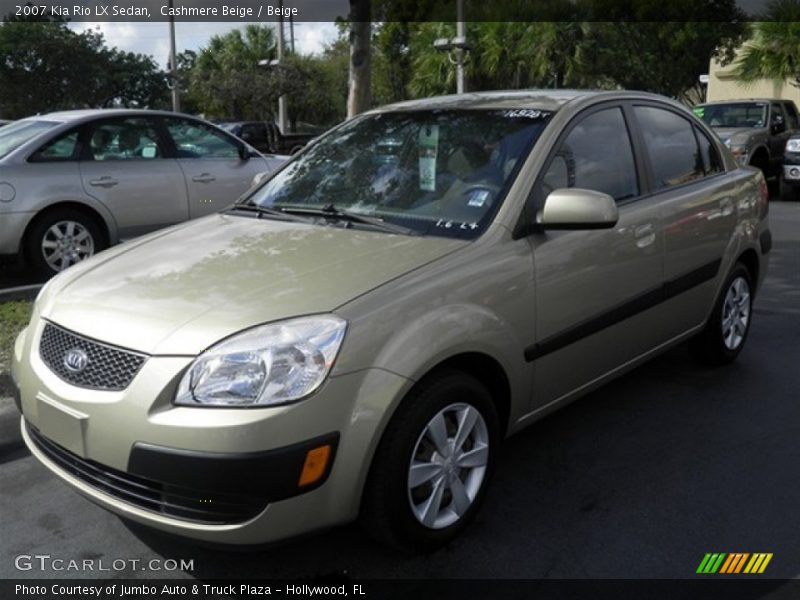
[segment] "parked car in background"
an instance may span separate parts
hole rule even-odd
[[[368,112],[335,128],[227,210],[105,252],[49,281],[36,302],[31,322],[15,341],[12,368],[25,443],[37,460],[79,492],[127,519],[187,537],[237,545],[272,542],[362,517],[368,532],[391,545],[427,552],[452,540],[475,516],[490,480],[503,438],[685,339],[698,359],[715,365],[733,361],[744,347],[751,324],[753,298],[766,273],[770,241],[767,188],[761,172],[740,166],[708,128],[677,102],[645,93],[540,90],[468,94],[406,102]],[[545,463],[547,456],[530,456],[527,461]]]
[[[323,128],[311,128],[312,131],[282,133],[276,123],[260,121],[242,121],[240,122],[220,122],[219,126],[261,151],[266,153],[285,154],[295,154],[309,142],[325,131]]]
[[[790,137],[787,141],[784,153],[784,159],[781,180],[781,198],[785,200],[796,200],[800,194],[800,133]]]
[[[784,149],[788,138],[794,133],[800,131],[800,124],[797,108],[793,101],[778,99],[748,99],[742,100],[723,101],[701,104],[694,107],[694,113],[713,129],[729,149],[740,164],[760,168],[766,177],[778,176],[782,168]]]
[[[220,210],[230,204],[250,187],[255,175],[274,169],[285,161],[285,157],[264,155],[220,128],[198,118],[167,112],[135,110],[83,110],[45,114],[20,120],[0,129],[0,256],[24,256],[33,268],[45,274],[58,272],[119,241]]]

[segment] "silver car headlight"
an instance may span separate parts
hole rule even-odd
[[[273,406],[298,400],[312,393],[322,384],[332,367],[344,337],[347,321],[332,315],[320,315],[292,319],[256,327],[235,335],[217,344],[197,357],[181,380],[175,398],[175,404],[189,406]]]
[[[789,139],[786,144],[785,151],[790,152],[800,152],[800,137],[795,139]]]

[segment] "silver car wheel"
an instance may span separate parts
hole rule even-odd
[[[722,333],[725,346],[730,350],[736,350],[742,343],[748,327],[751,308],[750,301],[750,288],[748,282],[742,277],[736,277],[731,283],[725,297],[722,313]]]
[[[92,256],[94,252],[94,240],[89,230],[79,222],[66,220],[54,223],[45,233],[42,239],[41,248],[43,257],[50,268],[57,272],[62,271],[72,265]]]
[[[474,501],[480,490],[486,473],[489,455],[489,436],[487,426],[481,413],[470,404],[458,403],[449,405],[435,415],[428,423],[419,437],[413,450],[408,473],[408,497],[413,514],[423,526],[433,529],[440,529],[448,527],[463,517]]]

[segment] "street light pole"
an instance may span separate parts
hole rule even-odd
[[[174,112],[180,112],[180,106],[179,87],[177,67],[176,57],[175,24],[173,13],[173,0],[169,0],[170,15],[169,20],[170,46],[170,73],[172,81],[171,91],[172,95],[172,108]]]
[[[281,9],[279,19],[279,32],[277,44],[277,57],[279,68],[283,65],[284,53],[284,30],[283,3],[281,0],[280,7]],[[278,99],[278,126],[282,134],[287,133],[287,116],[286,99],[285,94],[281,94]]]
[[[465,59],[463,49],[456,49],[457,57],[456,67],[457,85],[457,93],[462,94],[466,92],[465,79],[465,71],[464,67]],[[464,18],[464,0],[457,0],[457,38],[461,40],[466,44],[466,28]]]

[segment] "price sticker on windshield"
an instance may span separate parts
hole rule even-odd
[[[436,191],[436,162],[438,153],[439,125],[427,125],[420,128],[419,139],[419,188],[423,191]]]

